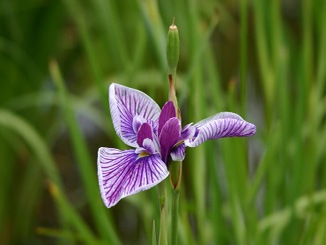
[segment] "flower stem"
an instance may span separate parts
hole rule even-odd
[[[159,245],[167,245],[167,239],[166,212],[166,201],[167,197],[166,188],[166,181],[162,181],[158,186],[159,192],[159,201],[161,214],[160,217],[160,222],[159,241]]]
[[[177,239],[178,223],[178,219],[179,201],[179,190],[173,190],[172,203],[172,224],[171,229],[172,227],[171,236],[171,244],[173,245],[177,244]]]
[[[178,104],[176,93],[176,75],[177,67],[179,59],[179,38],[178,29],[175,24],[173,19],[172,25],[170,26],[167,39],[167,55],[168,65],[170,69],[169,78],[169,99],[173,102],[175,109],[177,117],[182,122],[181,113]],[[179,196],[179,192],[181,183],[182,169],[182,160],[177,162],[172,162],[169,169],[170,173],[170,181],[172,188],[172,192],[171,219],[171,244],[173,245],[177,244],[177,238],[178,218]]]
[[[177,244],[177,240],[178,222],[179,199],[180,187],[181,183],[182,169],[182,163],[183,162],[179,161],[177,162],[173,162],[170,169],[170,178],[172,189],[172,197],[171,218],[171,244],[173,245]]]

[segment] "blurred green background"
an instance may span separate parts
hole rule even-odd
[[[97,149],[101,146],[127,148],[115,134],[109,113],[107,91],[109,84],[113,81],[142,90],[150,95],[162,106],[168,97],[167,65],[165,55],[166,33],[174,16],[179,29],[181,48],[177,85],[178,97],[185,123],[195,122],[221,111],[234,111],[257,126],[257,134],[249,139],[231,138],[207,143],[195,149],[188,149],[184,167],[180,204],[179,244],[326,244],[326,60],[326,0],[232,0],[228,1],[162,0],[115,1],[111,0],[0,0],[0,244],[151,244],[153,220],[158,233],[159,220],[157,188],[123,199],[116,207],[105,209],[99,194],[96,171]]]

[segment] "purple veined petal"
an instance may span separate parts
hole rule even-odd
[[[224,112],[226,113],[221,113],[217,114],[198,123],[194,125],[197,129],[195,136],[191,139],[185,141],[186,146],[195,147],[210,139],[216,139],[226,137],[240,137],[251,136],[255,134],[256,130],[256,126],[244,120],[238,115],[234,113]]]
[[[183,161],[185,157],[185,152],[186,146],[185,148],[185,143],[183,143],[179,145],[172,150],[170,154],[173,161]]]
[[[160,113],[160,108],[154,100],[144,93],[138,90],[123,86],[118,84],[112,83],[109,88],[109,95],[110,109],[114,127],[116,132],[123,142],[130,146],[137,147],[137,133],[135,130],[138,124],[138,119],[134,122],[134,118],[138,116],[146,121],[145,122],[157,124]]]
[[[151,126],[147,123],[143,123],[139,129],[137,135],[137,142],[138,146],[143,146],[143,141],[148,138],[152,140],[153,138],[152,134],[152,130]]]
[[[115,205],[118,201],[124,197],[135,194],[141,191],[146,190],[156,185],[166,178],[169,174],[165,163],[161,160],[159,155],[157,154],[139,158],[138,157],[134,150],[128,150],[122,151],[117,149],[101,147],[98,152],[98,158],[97,162],[98,166],[98,176],[100,189],[102,198],[107,208],[109,208]]]
[[[163,162],[167,162],[169,154],[172,149],[173,146],[177,143],[179,138],[180,138],[181,132],[181,124],[180,120],[175,117],[168,120],[163,127],[159,136],[159,139],[161,151],[161,155]]]
[[[235,113],[231,112],[220,112],[208,118],[202,120],[196,123],[194,126],[199,127],[202,125],[206,124],[206,123],[214,120],[223,119],[230,119],[243,120],[243,118],[239,115]]]
[[[172,101],[169,101],[165,103],[165,104],[162,108],[162,110],[160,114],[159,119],[158,135],[160,135],[162,129],[166,122],[171,118],[176,117],[176,113],[174,105]]]

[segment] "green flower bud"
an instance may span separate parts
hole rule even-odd
[[[173,18],[173,22],[169,29],[167,37],[167,48],[166,50],[167,54],[167,58],[168,64],[170,71],[172,74],[176,71],[179,59],[179,35],[177,26],[174,24],[174,20]]]

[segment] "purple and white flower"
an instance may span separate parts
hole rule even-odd
[[[254,135],[256,131],[255,125],[245,121],[239,115],[228,112],[219,113],[195,124],[188,124],[182,130],[180,121],[176,116],[175,107],[171,101],[166,102],[161,111],[157,103],[144,93],[140,91],[114,83],[109,86],[109,97],[110,109],[114,127],[117,134],[125,144],[135,148],[130,150],[120,150],[112,148],[101,147],[98,152],[98,176],[102,199],[108,208],[112,207],[122,198],[150,188],[156,185],[166,178],[169,174],[168,167],[168,163],[171,159],[175,161],[182,161],[185,156],[185,147],[195,147],[210,139],[216,139],[224,137],[241,137]]]

